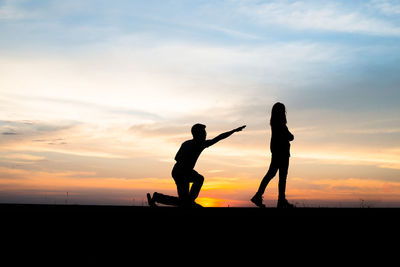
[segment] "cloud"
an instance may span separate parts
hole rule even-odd
[[[75,109],[82,110],[86,110],[86,112],[93,112],[99,114],[124,115],[131,117],[146,119],[154,120],[162,118],[158,115],[148,111],[123,106],[107,105],[107,103],[98,103],[92,102],[76,99],[63,98],[51,97],[33,97],[24,98],[30,101],[36,101],[41,102],[47,104],[55,104],[61,106],[63,110],[71,110]]]
[[[168,122],[153,123],[145,124],[138,124],[132,125],[129,129],[129,131],[147,138],[156,137],[156,138],[175,137],[179,137],[183,135],[188,135],[190,126],[186,124],[180,125],[175,122],[172,121]]]
[[[0,68],[7,78],[3,83],[6,98],[3,105],[14,116],[20,119],[33,116],[31,110],[35,110],[34,114],[41,119],[66,119],[89,122],[112,122],[135,120],[139,123],[146,121],[156,121],[168,116],[176,116],[184,112],[197,112],[217,106],[226,107],[243,102],[243,91],[251,98],[267,98],[282,92],[282,87],[297,88],[299,83],[312,80],[316,67],[320,70],[330,64],[341,64],[350,60],[351,51],[337,46],[307,42],[266,43],[253,46],[197,43],[186,41],[158,42],[157,38],[149,38],[143,43],[137,42],[137,38],[124,36],[107,43],[84,46],[73,53],[69,52],[63,55],[28,56],[24,57],[5,55]],[[19,94],[11,94],[16,88]]]
[[[399,201],[398,196],[400,185],[398,181],[389,182],[371,178],[367,179],[351,178],[329,179],[310,180],[306,178],[294,177],[291,180],[291,184],[287,191],[287,195],[291,198],[317,199],[322,199],[332,201],[342,201],[346,202],[351,201],[355,201],[354,204],[359,204],[360,199],[368,200],[376,202],[378,200],[383,201],[380,205],[384,206],[386,202],[396,200],[394,201]]]
[[[379,10],[383,13],[387,15],[396,15],[400,14],[400,5],[398,1],[396,0],[372,0],[371,2],[371,6],[378,9]]]
[[[6,121],[4,120],[0,120],[0,132],[8,138],[0,138],[0,147],[4,149],[16,149],[41,146],[43,149],[43,145],[66,145],[67,143],[65,138],[59,136],[68,136],[68,131],[70,134],[79,123],[70,121],[59,121],[55,122],[43,121],[30,121],[18,120],[14,121],[10,120]]]
[[[384,36],[400,36],[400,27],[386,20],[380,19],[375,16],[369,16],[359,11],[363,6],[362,4],[356,9],[351,9],[337,2],[317,1],[311,1],[307,2],[299,1],[271,1],[267,3],[252,1],[239,1],[238,10],[241,13],[248,16],[256,22],[265,25],[278,25],[297,30],[307,30],[326,31]],[[388,9],[389,4],[386,2],[380,5]],[[364,9],[368,6],[364,4]]]
[[[7,120],[0,120],[0,131],[4,129],[9,129],[11,128],[15,130],[11,131],[3,131],[3,134],[10,135],[22,135],[29,136],[40,135],[45,133],[49,133],[56,132],[71,128],[79,124],[77,122],[69,121],[55,122],[33,121],[15,120],[17,121]]]
[[[8,154],[4,156],[4,158],[9,159],[15,160],[30,161],[39,161],[45,159],[45,157],[41,156],[33,155],[29,154],[17,153],[11,153],[13,154]]]
[[[6,0],[1,4],[0,5],[0,20],[16,20],[23,19],[31,17],[31,15],[23,10],[24,9],[19,8],[14,4],[17,2],[21,2],[19,1]]]
[[[220,33],[227,35],[231,37],[240,39],[249,40],[259,40],[262,38],[259,36],[254,34],[248,33],[241,31],[236,30],[225,27],[217,26],[216,25],[202,24],[200,27]]]
[[[400,170],[400,161],[399,152],[400,148],[397,147],[389,149],[380,149],[377,151],[370,149],[363,149],[358,147],[358,149],[353,151],[340,149],[341,146],[331,147],[326,146],[322,148],[313,148],[309,147],[305,148],[299,148],[292,154],[295,158],[312,160],[317,163],[322,163],[338,165],[366,166],[366,165],[390,169]]]
[[[17,133],[15,132],[2,132],[2,135],[17,135]]]

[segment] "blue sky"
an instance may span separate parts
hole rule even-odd
[[[284,71],[296,81],[291,84],[285,83],[283,90],[288,88],[303,89],[312,94],[322,90],[328,91],[327,96],[342,99],[347,108],[354,106],[382,107],[376,101],[384,101],[386,105],[395,106],[397,97],[399,48],[398,41],[400,34],[399,4],[395,1],[221,1],[214,3],[204,1],[110,1],[3,1],[0,13],[1,25],[1,45],[3,54],[10,53],[31,55],[56,56],[63,54],[85,54],[95,50],[99,57],[119,48],[131,50],[180,44],[190,48],[219,49],[233,54],[227,55],[237,65],[217,66],[221,71],[235,74],[245,72],[248,78],[261,84],[271,82],[270,74],[276,80],[272,86],[284,83],[279,74]],[[285,56],[283,64],[293,65],[294,70],[280,65],[275,58],[273,74],[267,72],[273,67],[266,62],[246,62],[246,57],[260,55],[260,61],[269,50],[278,57]],[[180,61],[179,56],[165,58],[164,53],[159,60],[168,64]],[[315,105],[320,103],[324,106],[329,102],[324,99],[312,99],[306,104]],[[317,80],[318,75],[323,75],[327,78],[322,85]],[[355,96],[362,92],[366,98],[360,100]],[[196,52],[192,51],[186,57],[190,57]],[[158,59],[147,58],[152,62]],[[196,65],[196,58],[191,62]],[[290,60],[291,55],[296,59]],[[219,75],[217,69],[214,74]],[[227,60],[223,58],[214,60]]]
[[[210,180],[231,177],[232,173],[220,171],[230,169],[256,184],[266,167],[262,157],[269,154],[267,147],[269,110],[274,102],[281,101],[287,105],[289,126],[295,132],[296,142],[293,147],[297,162],[293,167],[293,176],[308,185],[307,178],[316,183],[332,165],[337,170],[353,166],[351,178],[345,172],[335,171],[335,180],[344,181],[351,179],[398,182],[400,163],[400,108],[398,104],[400,97],[400,2],[385,0],[357,1],[114,1],[10,1],[0,0],[0,120],[3,178],[7,178],[10,166],[21,164],[23,170],[35,169],[50,172],[68,171],[67,165],[49,164],[63,155],[70,167],[85,174],[87,170],[79,164],[84,156],[89,161],[99,158],[113,162],[107,170],[99,171],[96,177],[108,177],[116,165],[126,166],[124,172],[115,171],[115,176],[130,179],[149,178],[168,179],[171,160],[180,142],[188,138],[187,129],[195,122],[207,123],[211,135],[244,124],[248,124],[247,133],[221,145],[199,169],[205,172],[212,167]],[[129,160],[148,166],[160,164],[155,172],[144,170],[127,172]],[[364,168],[373,168],[373,177],[368,177]],[[242,164],[241,156],[249,159]]]

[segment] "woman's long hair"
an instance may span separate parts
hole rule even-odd
[[[271,113],[270,125],[272,126],[274,125],[285,124],[287,123],[286,116],[286,110],[285,105],[279,102],[278,102],[273,105]]]

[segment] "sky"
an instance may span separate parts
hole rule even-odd
[[[269,165],[271,155],[269,150],[270,132],[269,122],[271,106],[278,101],[286,104],[288,125],[295,138],[292,145],[286,197],[298,206],[356,206],[385,207],[400,206],[400,67],[400,2],[393,0],[337,1],[239,0],[201,1],[55,0],[0,0],[0,203],[97,204],[126,205],[146,205],[145,193],[155,191],[173,195],[177,194],[171,174],[175,155],[182,142],[191,138],[190,127],[197,122],[207,125],[208,138],[246,124],[246,129],[204,151],[194,168],[206,178],[198,202],[205,206],[251,206],[249,200],[255,192]],[[268,206],[276,205],[278,177],[268,185],[263,202]]]

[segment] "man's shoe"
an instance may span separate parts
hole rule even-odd
[[[260,195],[256,195],[258,194],[254,195],[251,199],[251,203],[252,202],[258,207],[263,208],[267,207],[263,204],[263,197]]]
[[[147,200],[150,207],[157,207],[156,203],[155,205],[154,194],[156,194],[155,192],[153,195],[153,199],[150,194],[151,193],[147,193]]]

